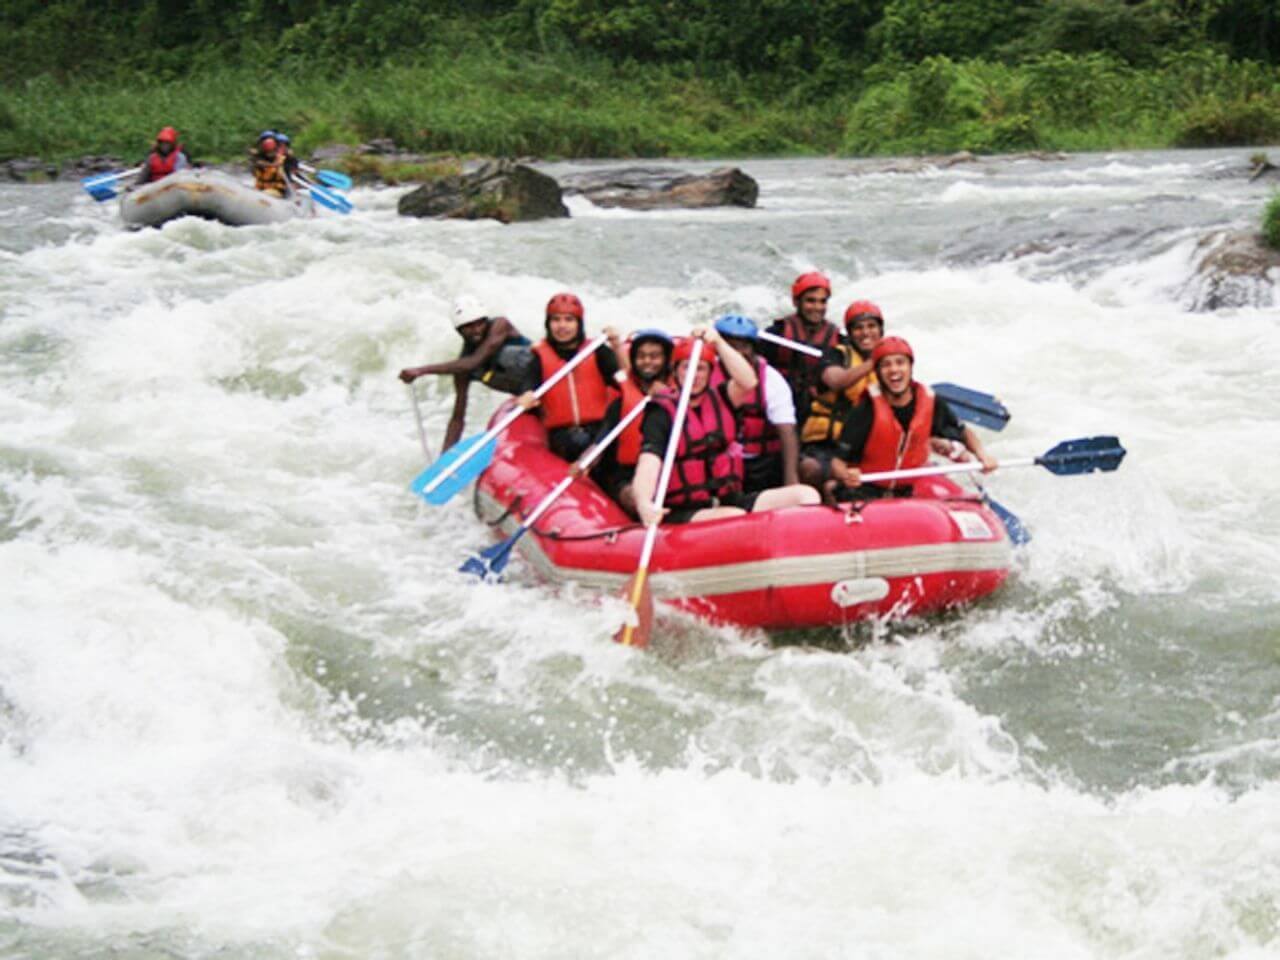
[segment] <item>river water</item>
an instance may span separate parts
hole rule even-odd
[[[355,191],[356,215],[242,230],[191,220],[132,234],[73,185],[0,188],[0,958],[831,958],[1256,958],[1280,955],[1280,452],[1280,321],[1274,308],[1192,313],[1191,264],[1206,231],[1257,223],[1269,188],[1246,181],[1247,150],[989,161],[922,173],[870,173],[868,165],[833,160],[743,161],[761,185],[760,209],[630,214],[571,199],[572,220],[515,226],[417,221],[395,215],[396,191]],[[444,508],[421,507],[405,488],[424,462],[400,368],[456,353],[448,304],[467,293],[536,336],[545,299],[565,287],[584,296],[590,326],[683,328],[731,308],[764,319],[784,311],[791,277],[817,265],[834,277],[837,306],[870,297],[916,348],[919,375],[999,393],[1014,420],[987,444],[998,457],[1033,455],[1068,437],[1115,432],[1130,452],[1118,473],[1061,479],[1036,468],[993,475],[988,488],[1034,532],[1004,590],[963,614],[776,641],[663,615],[648,653],[612,645],[620,601],[539,586],[514,559],[507,584],[474,585],[455,569],[488,535],[463,496]],[[452,404],[449,386],[422,389],[429,436],[437,446]],[[478,397],[473,430],[496,398]]]

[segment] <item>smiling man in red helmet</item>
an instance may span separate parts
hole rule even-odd
[[[914,354],[907,341],[900,337],[886,337],[872,351],[871,360],[878,383],[869,388],[865,397],[845,418],[832,463],[832,477],[824,493],[837,499],[865,499],[911,492],[911,482],[899,485],[893,482],[871,485],[860,482],[863,473],[916,468],[927,464],[932,436],[959,441],[981,462],[985,473],[995,469],[999,463],[987,453],[975,431],[961,424],[943,398],[935,396],[930,387],[913,380]]]
[[[157,133],[152,150],[142,164],[142,168],[134,184],[139,185],[162,179],[171,174],[187,168],[191,165],[189,158],[181,144],[176,129],[171,126],[166,126]]]
[[[792,284],[791,291],[794,312],[773,322],[768,329],[769,333],[825,351],[841,341],[840,330],[825,317],[832,290],[830,279],[820,272],[812,271],[799,275]],[[797,423],[801,431],[809,414],[811,401],[821,389],[822,359],[762,340],[759,345],[760,354],[786,378],[792,390],[796,411]]]

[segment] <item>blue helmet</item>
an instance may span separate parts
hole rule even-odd
[[[717,319],[714,325],[716,329],[722,336],[727,337],[748,340],[756,340],[758,333],[755,323],[745,316],[734,314],[727,314]]]
[[[281,135],[275,131],[268,128],[260,133],[257,139],[259,143],[268,138],[279,139]]]
[[[275,134],[275,139],[280,143],[286,145],[291,145],[291,139],[286,133],[277,131]]]

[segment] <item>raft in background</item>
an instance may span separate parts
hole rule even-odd
[[[653,596],[714,622],[769,629],[833,626],[859,619],[932,613],[978,600],[996,590],[1009,575],[1013,549],[1001,520],[979,498],[948,479],[937,477],[916,480],[914,497],[878,500],[839,509],[820,506],[795,507],[709,522],[661,527],[650,566]],[[578,478],[517,544],[522,556],[545,581],[574,582],[619,594],[635,569],[645,530],[590,481]],[[545,430],[534,415],[520,416],[499,439],[493,462],[476,483],[476,511],[504,535],[515,532],[521,520],[566,474],[569,465],[548,450]]]
[[[195,169],[180,171],[134,189],[120,196],[120,208],[123,221],[133,227],[156,226],[183,216],[192,216],[219,221],[230,226],[262,225],[315,215],[310,195],[300,192],[294,198],[282,199],[256,189],[216,170]]]

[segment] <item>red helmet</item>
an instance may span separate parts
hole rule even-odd
[[[884,318],[881,309],[873,302],[866,300],[859,300],[850,304],[844,315],[844,322],[846,326],[863,317],[872,317],[878,321],[882,331],[884,326]]]
[[[690,360],[692,356],[695,342],[699,342],[695,337],[683,337],[677,339],[672,354],[672,365],[673,369],[680,363]],[[710,346],[703,341],[703,347],[700,357],[699,363],[711,363]]]
[[[548,318],[554,314],[571,314],[580,320],[584,320],[584,308],[581,300],[574,293],[562,292],[551,297],[547,304],[545,313]]]
[[[885,338],[878,343],[872,351],[871,359],[874,367],[878,365],[882,358],[892,355],[904,355],[914,362],[914,355],[910,345],[903,337],[891,336]]]
[[[177,143],[178,139],[177,131],[171,126],[166,126],[160,130],[156,137],[156,142],[162,142]]]
[[[793,302],[798,301],[802,294],[811,289],[820,288],[825,289],[830,296],[832,290],[830,280],[823,274],[819,272],[809,272],[801,275],[794,281],[791,290]]]

